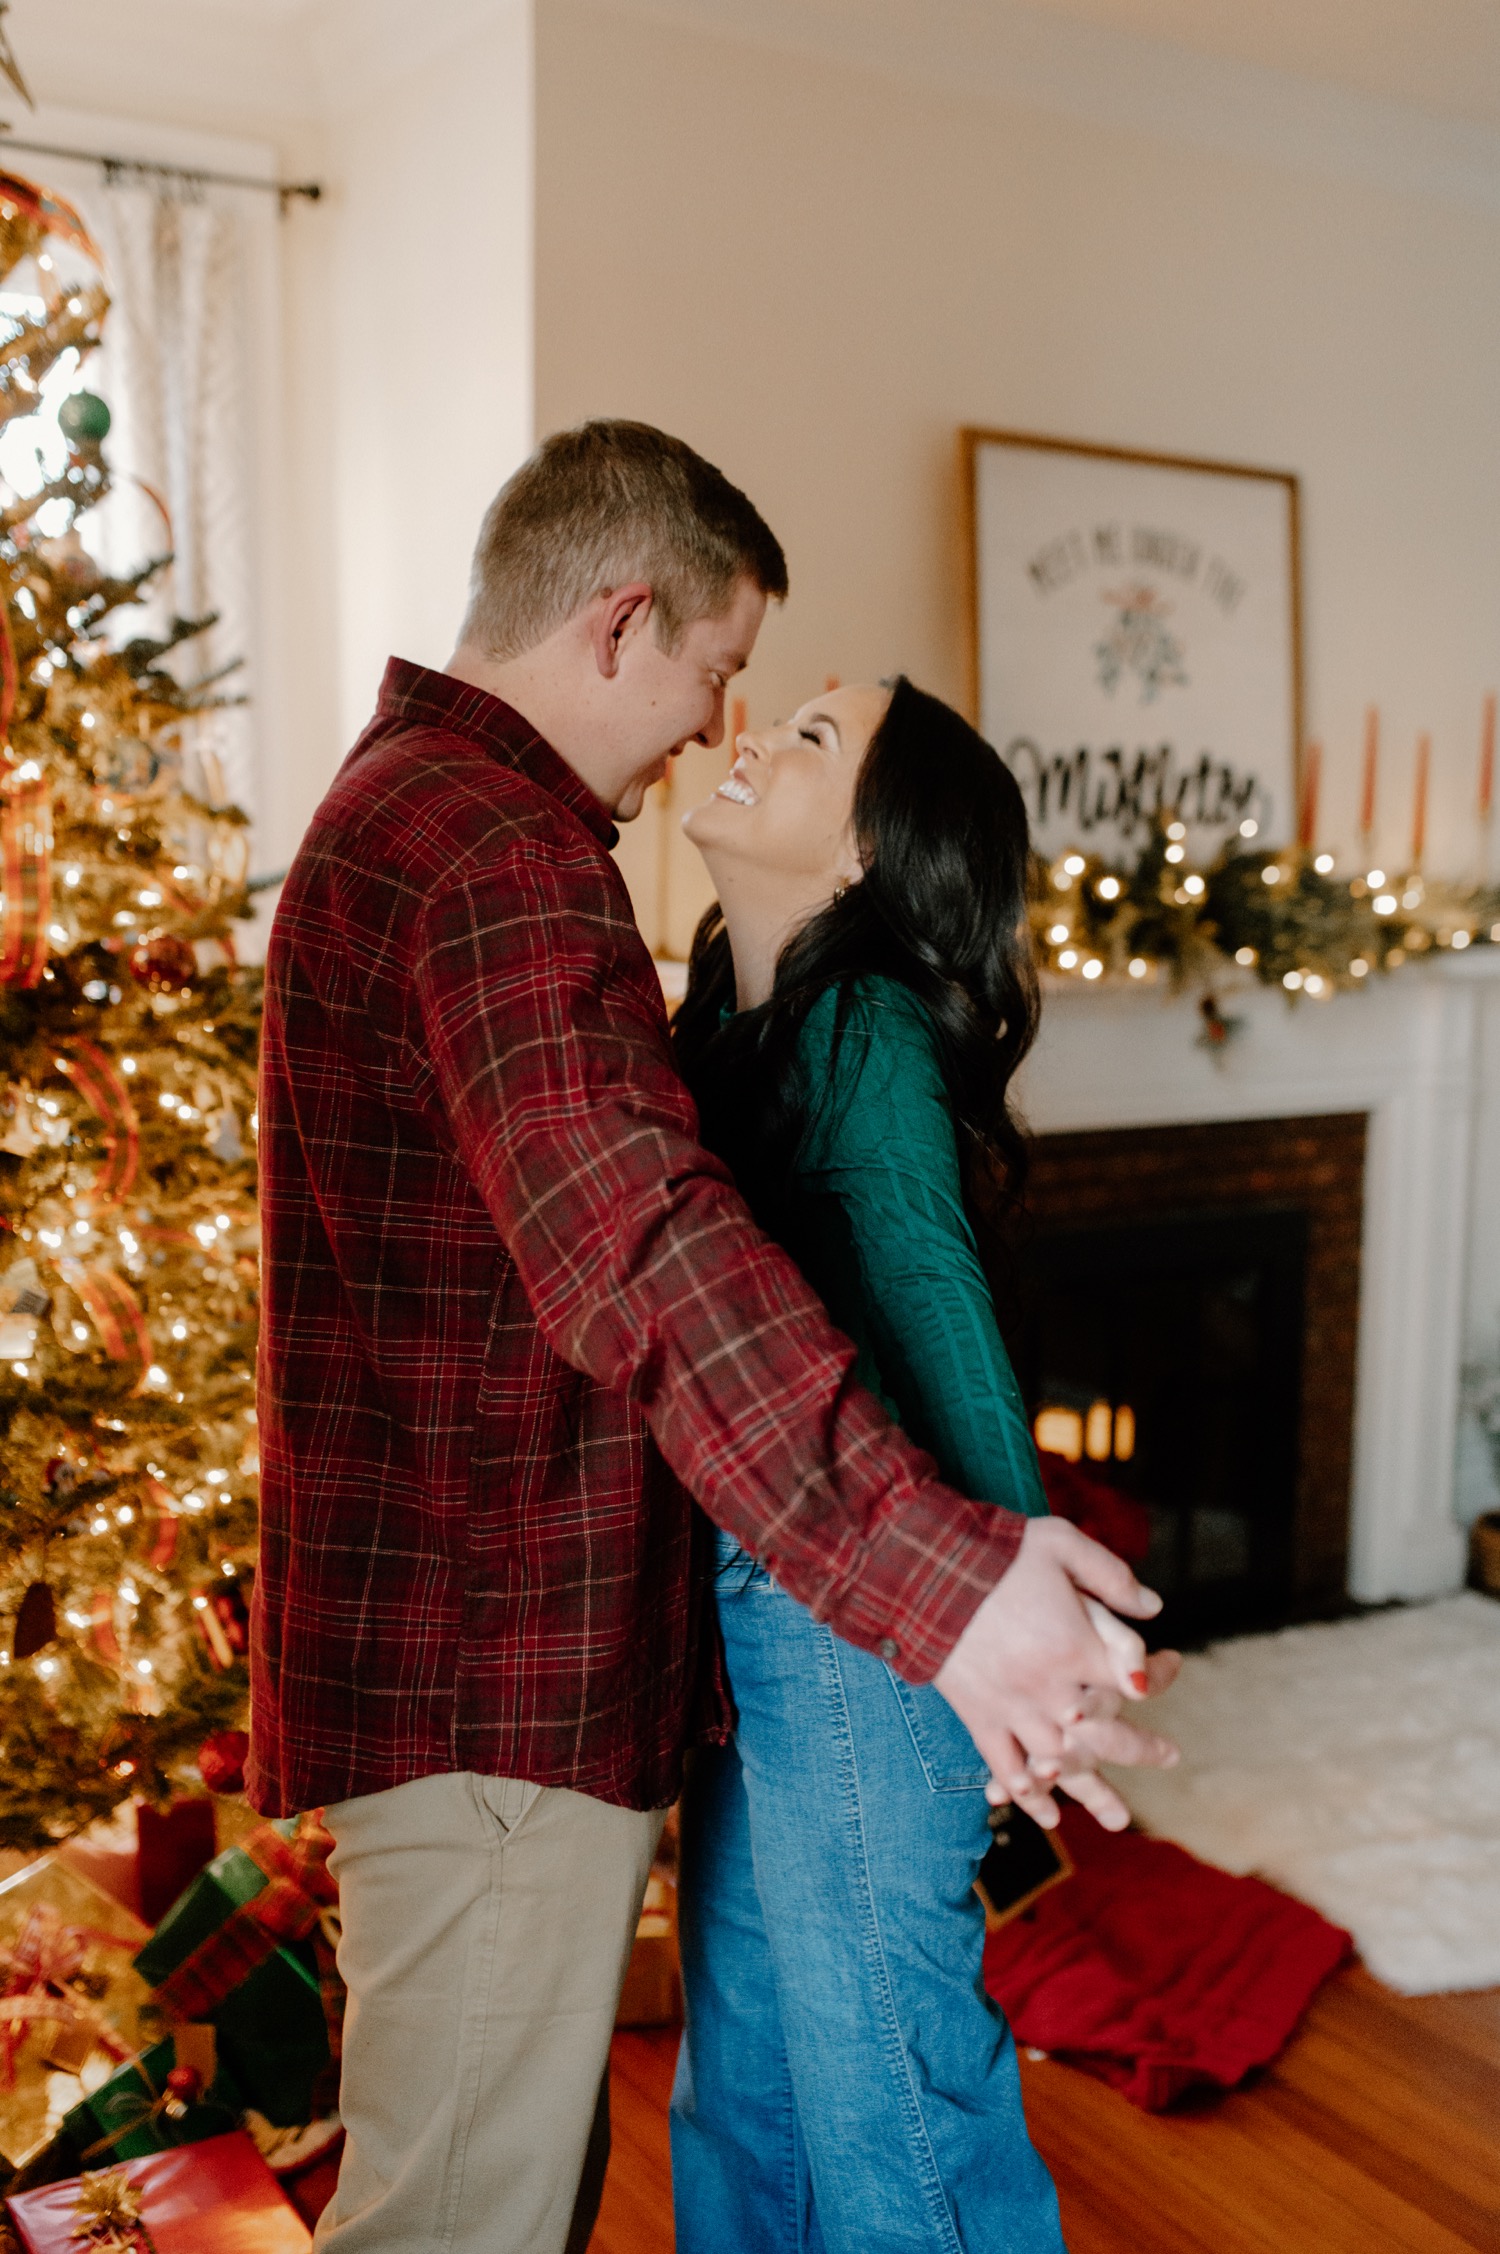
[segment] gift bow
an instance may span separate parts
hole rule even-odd
[[[75,2208],[76,2219],[70,2236],[103,2254],[155,2254],[154,2243],[143,2219],[143,2197],[122,2166],[81,2177]]]
[[[107,2084],[108,2096],[104,2090],[96,2093],[92,2106],[97,2115],[106,2108],[117,2124],[85,2149],[81,2158],[86,2162],[144,2128],[152,2126],[165,2117],[183,2117],[187,2109],[168,2086],[157,2092],[143,2060],[139,2057],[132,2063],[148,2095],[129,2089],[119,2090]],[[119,2119],[122,2109],[130,2106],[127,2118]]]
[[[242,1842],[242,1849],[266,1876],[267,1885],[233,1911],[155,1990],[159,2003],[171,2016],[194,2021],[206,2020],[243,1980],[286,1943],[312,1936],[318,1959],[332,2056],[338,2057],[340,2021],[333,1956],[338,1941],[337,1886],[325,1867],[334,1842],[316,1813],[303,1816],[290,1841],[271,1824],[259,1826]]]
[[[57,1913],[43,1906],[32,1909],[13,1945],[0,1951],[0,2070],[8,2087],[14,2085],[17,2053],[32,2021],[85,2025],[97,2045],[117,2060],[129,2057],[129,2049],[99,2009],[71,1992],[69,1985],[81,1971],[88,1946],[94,1942],[128,1950],[132,1944],[118,1936],[64,1923]]]

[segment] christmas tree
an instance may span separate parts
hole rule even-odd
[[[225,686],[192,676],[191,642],[211,621],[178,621],[131,636],[131,607],[154,598],[171,557],[110,577],[87,546],[79,524],[108,492],[105,402],[77,388],[56,415],[67,448],[34,491],[0,490],[0,1602],[0,1846],[44,1846],[140,1791],[159,1799],[187,1769],[206,1734],[238,1723],[244,1706],[245,1588],[254,1557],[256,1231],[253,1149],[258,979],[234,960],[232,920],[246,913],[246,818],[222,804],[210,734]],[[37,413],[45,380],[61,381],[98,341],[108,305],[95,251],[76,212],[25,181],[0,173],[0,427]]]

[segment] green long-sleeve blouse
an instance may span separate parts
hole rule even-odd
[[[857,1373],[960,1492],[1031,1516],[1047,1512],[1032,1435],[963,1204],[955,1130],[939,1066],[934,1027],[920,1003],[899,982],[873,977],[860,981],[835,1055],[835,997],[832,989],[814,1006],[804,1029],[799,1061],[814,1114],[797,1165],[783,1239],[838,1324],[858,1347]]]

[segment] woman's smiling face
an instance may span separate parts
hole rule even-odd
[[[858,881],[859,867],[851,821],[854,792],[864,756],[889,704],[889,691],[878,687],[852,686],[832,690],[802,706],[790,720],[763,731],[747,731],[738,736],[732,768],[713,796],[684,817],[683,830],[703,854],[716,881],[755,869],[792,887],[810,912],[826,904],[842,884]]]

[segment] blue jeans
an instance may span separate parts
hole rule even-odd
[[[698,1755],[683,1805],[682,1937],[687,2019],[671,2113],[677,2254],[1063,2254],[1055,2191],[1026,2131],[1013,2037],[982,1986],[983,1911],[971,1887],[988,1842],[985,1768],[967,1732],[937,1691],[904,1685],[878,1660],[841,1642],[721,1535],[718,1604],[739,1720],[734,1742]]]

